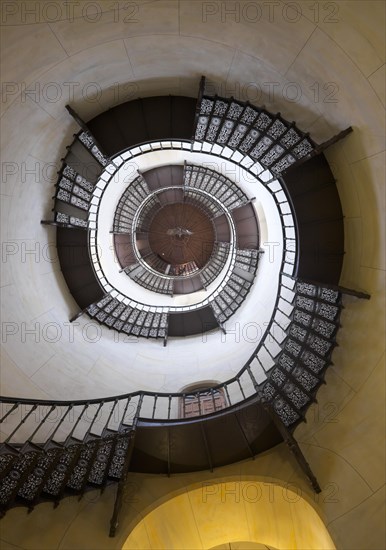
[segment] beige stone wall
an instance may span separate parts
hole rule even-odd
[[[185,475],[166,476],[133,474],[129,478],[124,497],[116,538],[108,538],[109,522],[114,502],[115,488],[108,488],[102,496],[96,491],[85,495],[80,503],[73,497],[64,499],[56,510],[48,503],[40,505],[29,515],[22,509],[11,509],[2,521],[1,538],[7,550],[13,545],[24,550],[79,549],[139,549],[149,548],[208,549],[223,542],[241,541],[262,542],[271,548],[317,550],[322,548],[331,549],[335,547],[323,524],[340,512],[341,506],[329,486],[318,496],[314,495],[296,463],[285,446],[281,445],[255,459],[217,469],[214,473],[202,472]]]
[[[86,120],[116,103],[139,96],[173,93],[195,96],[199,77],[204,73],[220,95],[227,92],[280,112],[320,141],[351,125],[355,132],[327,153],[337,181],[345,217],[346,247],[342,284],[371,293],[370,302],[346,297],[337,351],[325,385],[318,393],[318,404],[310,409],[306,422],[295,433],[329,500],[339,500],[321,504],[328,526],[338,549],[381,549],[384,545],[382,505],[384,482],[383,428],[384,374],[385,187],[384,182],[384,50],[385,5],[379,1],[299,2],[301,14],[282,2],[263,7],[263,3],[240,2],[235,15],[227,11],[235,3],[164,0],[131,3],[133,9],[111,10],[108,2],[98,2],[102,13],[93,14],[86,2],[79,2],[71,21],[59,5],[58,17],[46,7],[53,2],[35,2],[38,12],[28,15],[22,7],[31,3],[2,2],[3,25],[1,36],[3,93],[1,105],[2,192],[2,242],[8,243],[2,276],[3,294],[2,321],[14,323],[19,335],[2,341],[2,393],[27,397],[100,396],[121,392],[123,380],[128,389],[147,378],[143,368],[149,356],[146,350],[114,348],[110,334],[97,347],[77,338],[70,346],[64,337],[59,343],[49,343],[40,331],[50,323],[64,324],[76,307],[65,286],[57,263],[48,261],[54,239],[54,231],[40,226],[40,219],[50,216],[53,176],[48,165],[58,162],[76,128],[63,108],[69,102]],[[37,549],[37,525],[47,528],[47,517],[58,548],[70,536],[72,523],[78,514],[82,532],[92,526],[98,533],[106,512],[102,504],[76,507],[72,501],[53,513],[44,505],[30,516],[15,510],[8,517],[21,518]],[[23,547],[26,542],[19,533],[3,536],[6,541]],[[38,340],[21,332],[40,322]],[[131,367],[130,373],[119,364],[123,352]],[[292,474],[284,470],[277,478],[291,481]],[[259,461],[254,461],[257,475],[265,475]],[[6,517],[4,533],[14,530]],[[25,251],[35,249],[39,261]],[[261,15],[252,8],[247,4],[261,6]],[[82,335],[83,320],[75,335]],[[107,490],[106,501],[112,497]]]
[[[102,495],[97,491],[88,492],[79,503],[77,496],[65,498],[56,510],[50,503],[41,504],[29,515],[24,508],[10,509],[0,524],[0,538],[3,549],[20,548],[27,550],[50,550],[57,547],[63,550],[92,550],[183,548],[187,550],[207,549],[216,544],[241,540],[247,540],[283,550],[333,548],[348,550],[372,548],[378,550],[383,548],[383,525],[382,498],[366,498],[364,507],[361,498],[366,485],[358,472],[339,456],[334,460],[332,452],[313,450],[307,455],[318,477],[323,491],[318,495],[313,493],[309,483],[286,446],[283,444],[251,460],[216,469],[213,473],[203,472],[175,476],[132,474],[129,478],[124,496],[116,537],[109,539],[108,534],[116,491],[115,486],[108,487]],[[190,515],[186,507],[190,501]]]

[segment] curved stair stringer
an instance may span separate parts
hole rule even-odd
[[[92,433],[93,420],[82,440],[74,438],[74,429],[61,444],[53,440],[53,435],[44,443],[39,444],[32,442],[33,436],[24,444],[2,443],[0,449],[0,508],[2,517],[9,508],[17,506],[27,507],[30,513],[40,502],[52,502],[55,508],[65,496],[78,495],[81,499],[85,492],[95,489],[103,490],[109,483],[118,482],[117,496],[111,520],[110,537],[115,535],[125,484],[131,472],[157,473],[166,475],[217,468],[230,463],[253,457],[284,441],[298,462],[316,492],[320,492],[320,487],[291,432],[283,424],[267,398],[257,389],[256,395],[233,407],[207,416],[176,421],[156,421],[135,416],[130,426],[123,424],[130,399],[128,399],[117,432],[105,427],[100,436]],[[3,419],[23,403],[24,407],[33,401],[19,400],[8,411]],[[49,408],[49,402],[39,401],[31,407]],[[141,409],[142,395],[138,401],[137,412]],[[67,406],[69,411],[78,404],[73,403]],[[60,420],[55,427],[54,434],[60,426]],[[13,399],[3,399],[11,405]],[[51,405],[50,413],[56,405]],[[44,421],[49,417],[46,413]]]
[[[83,437],[75,436],[74,425],[66,440],[59,442],[53,439],[53,434],[44,442],[34,442],[36,432],[44,429],[49,419],[48,413],[24,444],[14,443],[11,437],[0,445],[0,509],[3,516],[10,507],[25,506],[30,512],[38,503],[51,501],[56,507],[65,496],[78,495],[80,499],[85,492],[96,488],[103,490],[108,483],[124,481],[130,472],[170,474],[211,469],[264,452],[282,441],[282,437],[272,421],[271,417],[259,404],[255,398],[226,410],[204,417],[178,421],[158,421],[134,416],[129,426],[124,421],[131,398],[127,398],[117,431],[108,427],[111,415],[101,434],[93,433],[94,418]],[[23,399],[16,402],[4,397],[3,404],[12,405],[7,415],[31,408],[39,414],[43,411],[53,412],[58,405],[43,401],[35,402]],[[69,415],[77,406],[81,406],[84,412],[87,408],[81,401],[65,405]],[[218,446],[218,440],[231,435],[232,445]],[[54,433],[60,429],[62,423],[59,419],[54,426]],[[103,401],[95,402],[99,410]],[[31,416],[25,411],[24,421]],[[110,401],[113,410],[117,401]],[[138,404],[144,399],[141,395]],[[251,427],[251,418],[255,421]]]
[[[135,128],[147,128],[146,116],[151,118],[162,105],[169,115],[162,114],[163,124],[156,133],[157,124],[151,134],[147,133],[145,137],[186,136],[187,131],[172,125],[177,113],[184,109],[190,113],[188,119],[196,124],[195,139],[212,141],[223,148],[230,148],[271,170],[275,174],[275,164],[271,165],[273,151],[283,150],[288,154],[292,153],[303,161],[320,148],[298,129],[280,117],[248,104],[222,98],[209,98],[203,94],[204,78],[194,110],[192,99],[167,96],[137,100],[120,105],[108,111],[108,117],[118,123],[116,116],[119,110],[118,122],[122,123],[125,119],[124,114],[132,116],[136,112],[142,119],[138,125],[130,124],[130,133]],[[86,124],[70,107],[66,107],[81,127],[79,134],[74,135],[74,141],[63,161],[56,188],[53,222],[42,222],[58,226],[63,243],[58,244],[59,257],[64,277],[81,309],[74,319],[90,305],[101,299],[103,292],[92,266],[80,265],[80,259],[76,258],[76,273],[71,273],[71,266],[66,264],[66,258],[78,250],[84,256],[82,247],[67,246],[65,241],[72,241],[76,234],[69,235],[76,228],[79,241],[82,230],[88,230],[88,213],[92,207],[92,193],[99,174],[111,163],[111,156],[117,153],[116,147],[105,153],[109,133],[102,134],[103,125],[94,124],[104,113]],[[313,239],[314,232],[307,226],[302,226],[303,221],[301,214],[295,217],[298,232],[301,249],[298,255],[297,274],[306,279],[318,280],[312,267],[316,261],[328,273],[322,278],[323,282],[338,284],[337,275],[340,271],[343,257],[343,218],[330,220],[330,213],[319,221],[317,238]],[[243,208],[244,197],[236,200],[233,212],[236,222]],[[205,132],[199,130],[199,118],[206,115],[209,122]],[[248,234],[240,243],[240,248],[251,247],[251,238]],[[131,135],[130,140],[125,142],[124,147],[140,141],[141,137]],[[160,285],[161,292],[168,294],[173,292],[170,286]],[[281,164],[276,173],[287,177]],[[243,130],[234,128],[236,122],[243,126]],[[200,285],[207,285],[210,278],[205,281],[201,278]],[[326,223],[329,230],[327,243]],[[271,142],[269,150],[264,146]],[[188,174],[185,166],[184,179]],[[298,164],[295,159],[292,168]],[[178,109],[173,116],[173,108]],[[304,163],[299,169],[304,170]]]
[[[26,505],[31,508],[38,502],[45,499],[57,502],[67,493],[81,494],[90,487],[103,487],[109,480],[120,479],[131,432],[135,423],[137,429],[130,467],[132,471],[163,473],[183,472],[215,467],[246,458],[245,450],[252,455],[259,450],[270,448],[259,440],[259,433],[267,435],[267,417],[260,411],[251,426],[247,416],[254,407],[268,406],[275,418],[276,428],[278,422],[290,442],[292,432],[300,421],[304,420],[307,408],[315,401],[317,390],[324,381],[324,374],[331,361],[342,305],[340,293],[331,289],[297,281],[291,303],[290,323],[284,328],[284,336],[280,343],[280,350],[267,373],[267,380],[260,385],[255,379],[253,364],[248,364],[246,368],[254,386],[255,394],[246,399],[240,382],[242,375],[237,379],[244,397],[244,401],[205,417],[176,421],[170,420],[170,395],[168,419],[158,421],[154,417],[159,395],[139,392],[131,395],[90,402],[62,403],[3,398],[5,412],[1,421],[15,421],[21,415],[21,419],[1,447],[0,457],[2,484],[0,491],[0,503],[4,510],[16,504]],[[235,434],[231,448],[219,444],[221,429],[229,436],[232,422],[240,437]],[[54,435],[64,429],[66,416],[74,415],[66,439],[58,444]],[[148,409],[141,410],[144,399],[150,399],[153,404],[151,417],[147,420],[143,415]],[[32,432],[25,436],[25,442],[13,443],[15,433],[29,428]],[[136,397],[136,414],[129,424],[126,417],[129,405]],[[45,430],[48,425],[52,430],[44,443],[36,443],[37,433]],[[63,411],[53,426],[48,424],[49,417],[57,410]],[[197,426],[201,423],[205,424],[206,441],[201,441]],[[83,423],[90,406],[95,408],[92,419]],[[111,425],[113,415],[115,423],[118,410],[118,426]],[[43,418],[36,427],[35,417]],[[234,451],[238,436],[239,451]],[[82,436],[76,431],[83,428]],[[227,385],[223,384],[228,396]]]
[[[331,362],[342,305],[342,294],[339,285],[328,277],[322,282],[298,270],[293,277],[294,285],[291,299],[279,298],[276,309],[283,311],[283,324],[275,321],[280,333],[269,332],[277,351],[273,352],[266,341],[233,380],[219,386],[226,392],[230,384],[239,384],[241,394],[240,403],[248,400],[244,384],[245,377],[253,384],[254,396],[249,399],[257,399],[265,408],[275,426],[296,456],[313,484],[314,489],[318,490],[317,482],[312,476],[292,435],[296,426],[305,419],[307,409],[316,399],[317,390],[324,381],[325,372]],[[238,152],[253,165],[258,164],[268,173],[267,185],[276,177],[287,181],[298,170],[306,170],[323,149],[350,131],[343,132],[325,144],[318,145],[291,123],[262,109],[230,99],[206,97],[201,89],[196,111],[193,141],[211,144],[211,151],[227,148],[233,154]],[[96,172],[112,151],[103,152],[105,145],[94,125],[97,143],[87,134],[75,138],[75,148],[63,166],[58,183],[69,195],[61,194],[60,207],[66,202],[64,217],[57,221],[63,228],[78,227],[88,229],[80,200],[87,201],[87,193],[96,177]],[[145,457],[156,471],[168,474],[173,473],[170,452],[174,450],[169,431],[175,428],[166,420],[158,419],[159,426],[153,423],[157,400],[165,396],[151,394],[153,417],[139,416],[134,446],[132,450],[131,467],[136,469]],[[75,441],[66,449],[66,457],[53,450],[47,462],[52,474],[61,463],[71,464],[76,470],[67,473],[68,490],[87,490],[93,469],[93,462],[101,449],[118,448],[107,438],[92,438],[83,444]],[[4,465],[5,486],[18,480],[21,484],[7,489],[13,504],[26,497],[18,495],[19,487],[23,494],[22,486],[35,468],[41,468],[40,456],[33,455],[35,447],[29,443],[23,446],[23,463],[11,477],[12,465],[21,451],[6,444],[2,449],[0,460]],[[209,418],[175,424],[176,441],[181,440],[178,431],[194,425],[199,426],[200,440],[201,461],[209,468],[216,466],[216,462],[208,451],[208,429],[210,420],[216,417],[226,418],[226,409],[223,413],[219,411]],[[84,170],[75,170],[82,158],[95,168],[87,180]],[[247,431],[240,430],[240,437],[251,457],[254,453]],[[163,459],[151,454],[151,448],[157,449],[157,437],[167,451]],[[144,141],[151,139],[149,117],[143,123]],[[266,358],[264,362],[258,353],[264,347]],[[256,377],[257,372],[263,373],[263,380]],[[148,399],[150,394],[138,392]],[[147,441],[145,431],[152,435]],[[136,104],[143,109],[143,101]],[[185,399],[183,394],[175,398]],[[366,294],[356,296],[368,298]]]

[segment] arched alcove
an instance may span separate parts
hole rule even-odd
[[[277,550],[272,547],[258,543],[246,541],[232,541],[234,542],[225,543],[214,547],[208,550],[268,550]]]
[[[252,478],[245,478],[238,481],[205,482],[197,484],[157,505],[139,521],[126,540],[122,548],[126,550],[167,548],[180,550],[226,548],[230,549],[254,548],[320,550],[333,550],[335,546],[322,520],[316,510],[295,485],[268,482]]]

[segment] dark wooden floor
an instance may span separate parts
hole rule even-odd
[[[149,232],[149,241],[150,247],[154,253],[158,255],[168,263],[175,265],[185,264],[189,262],[195,262],[199,268],[203,267],[209,259],[212,252],[215,239],[214,228],[209,218],[200,210],[193,205],[177,203],[164,206],[156,215],[151,224]],[[187,235],[169,235],[168,231],[178,228],[188,230],[193,234]]]

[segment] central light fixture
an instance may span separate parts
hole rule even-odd
[[[157,258],[161,257],[170,267],[168,273],[172,272],[176,276],[184,276],[197,272],[207,264],[212,255],[215,242],[215,233],[212,221],[201,208],[197,205],[182,201],[164,205],[159,210],[152,218],[149,225],[148,235],[149,248]],[[162,274],[166,273],[167,266],[160,265],[152,260],[152,256],[148,255],[143,260]],[[161,202],[167,199],[162,195],[158,195]],[[140,230],[138,237],[143,238]]]
[[[182,228],[180,227],[176,227],[178,228],[169,229],[166,231],[167,235],[171,236],[175,236],[180,237],[193,235],[193,232],[187,229]]]

